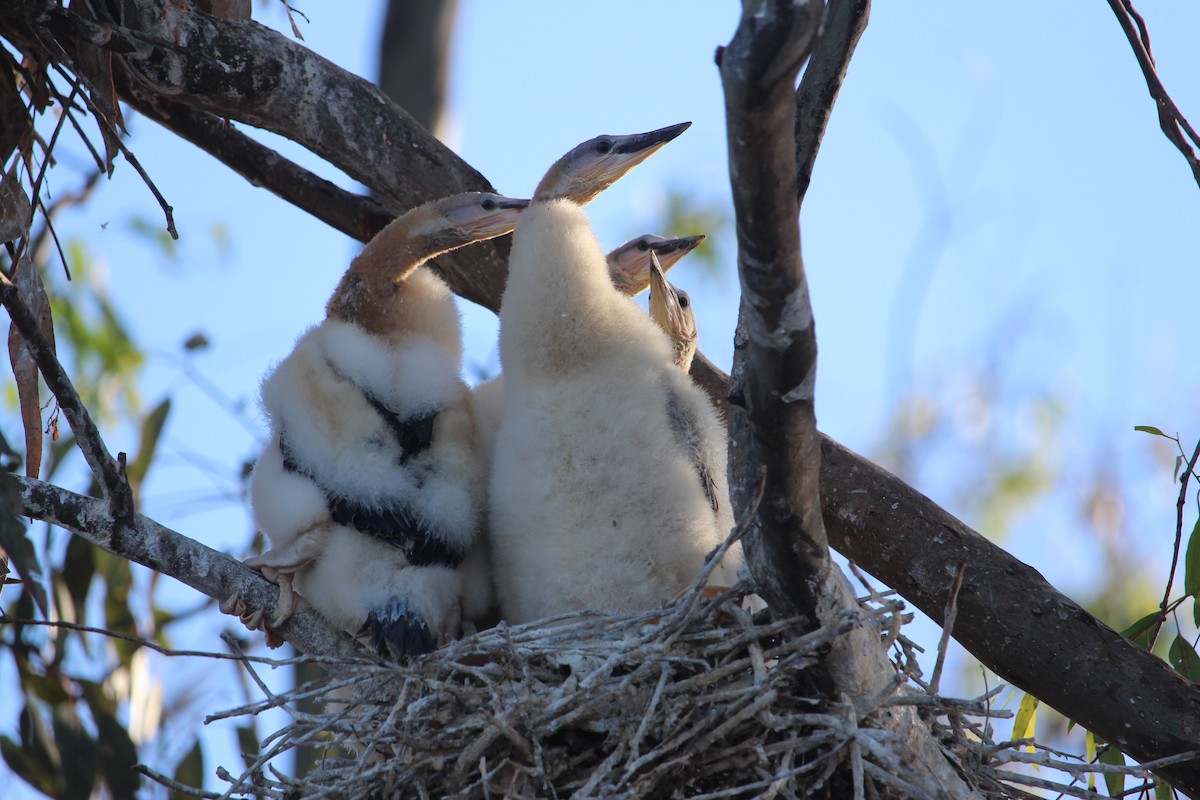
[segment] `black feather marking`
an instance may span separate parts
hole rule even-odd
[[[428,449],[432,445],[433,429],[439,410],[434,408],[403,418],[393,412],[376,397],[359,387],[365,399],[374,408],[391,430],[394,438],[401,448],[401,454],[397,462],[403,464],[413,457]]]
[[[410,610],[404,600],[394,596],[384,608],[371,611],[359,634],[370,633],[370,646],[381,658],[397,661],[406,661],[411,657],[432,652],[435,642],[427,624],[417,612]]]
[[[702,445],[700,427],[697,421],[683,404],[673,390],[668,389],[667,398],[667,411],[672,429],[678,442],[686,448],[705,495],[714,514],[720,510],[716,483],[711,466],[707,463]]]
[[[333,493],[298,459],[281,432],[280,449],[285,471],[300,475],[316,484],[324,492],[331,517],[337,524],[352,527],[402,551],[411,566],[439,566],[456,567],[463,559],[465,552],[444,542],[404,504],[391,504],[380,507],[369,507]]]

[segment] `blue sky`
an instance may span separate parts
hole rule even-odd
[[[1125,512],[1140,537],[1130,559],[1165,575],[1174,523],[1170,470],[1134,424],[1155,424],[1193,440],[1200,434],[1193,315],[1200,292],[1200,193],[1183,159],[1160,133],[1152,100],[1116,21],[1105,4],[939,2],[875,4],[824,141],[800,223],[821,348],[816,409],[822,430],[862,453],[877,447],[899,396],[924,389],[954,408],[958,393],[999,354],[1007,402],[989,412],[990,424],[1016,437],[1033,436],[1020,400],[1053,394],[1069,411],[1061,437],[1064,464],[1109,462],[1135,502]],[[246,511],[220,498],[236,491],[237,469],[254,454],[263,431],[254,406],[258,379],[323,312],[323,303],[358,246],[148,122],[134,117],[129,144],[173,206],[181,238],[174,260],[130,231],[131,218],[162,222],[155,201],[124,162],[88,205],[62,220],[59,235],[82,237],[105,268],[107,284],[138,339],[153,354],[141,392],[147,404],[170,392],[176,399],[163,456],[146,488],[143,512],[213,546],[235,551],[250,539]],[[601,241],[610,247],[660,224],[666,190],[713,204],[728,204],[722,96],[712,52],[731,37],[738,14],[736,3],[610,1],[601,7],[549,1],[504,3],[464,0],[456,33],[451,95],[451,145],[507,195],[527,196],[547,166],[571,146],[598,133],[626,133],[692,119],[693,128],[600,197],[588,208]],[[1073,508],[1053,498],[1019,519],[1008,546],[1067,592],[1089,586],[1093,561]],[[1200,4],[1142,1],[1162,78],[1180,107],[1200,123]],[[702,350],[727,369],[736,307],[735,242],[726,230],[708,232],[724,267],[716,276],[680,264],[671,277],[691,293],[699,317]],[[382,5],[374,2],[349,7],[314,4],[300,24],[308,46],[357,74],[372,77]],[[467,374],[497,370],[494,314],[464,307]],[[955,511],[953,472],[971,457],[971,424],[952,456],[921,471],[919,489]],[[194,368],[246,411],[236,420],[180,372],[181,342],[203,330],[213,347],[191,358]],[[353,185],[288,141],[262,136],[302,163],[345,186]],[[220,648],[209,617],[179,634],[188,646]],[[136,449],[135,431],[106,431],[111,450]],[[255,6],[256,19],[287,30],[274,6]],[[191,606],[195,596],[169,591],[167,603]],[[8,437],[19,429],[14,415],[3,426]],[[204,685],[219,705],[221,687]]]

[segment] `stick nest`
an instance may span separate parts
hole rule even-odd
[[[836,637],[862,624],[881,631],[899,629],[900,603],[885,601],[812,633],[802,633],[797,619],[755,623],[736,591],[712,598],[694,590],[658,612],[629,615],[577,613],[523,626],[500,626],[463,639],[406,665],[365,662],[342,666],[335,679],[262,704],[260,708],[307,696],[324,700],[328,712],[314,717],[293,713],[294,722],[270,738],[257,766],[231,781],[229,796],[243,792],[278,798],[499,797],[939,797],[943,794],[904,760],[898,737],[877,722],[885,706],[919,706],[955,764],[975,763],[979,736],[968,736],[961,712],[986,714],[982,701],[953,701],[887,690],[868,708],[817,700],[815,663]],[[299,745],[325,745],[327,754],[302,780],[287,778],[270,769],[267,761]],[[986,797],[1017,797],[982,772],[970,779]],[[899,664],[895,690],[910,677]]]

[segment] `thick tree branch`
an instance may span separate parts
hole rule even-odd
[[[394,215],[434,198],[465,191],[492,191],[490,183],[392,102],[373,84],[342,69],[277,32],[255,22],[217,18],[170,0],[140,0],[125,4],[130,14],[123,27],[108,23],[95,23],[114,41],[137,42],[138,48],[132,56],[115,58],[130,74],[122,94],[135,106],[164,97],[214,115],[241,121],[292,139],[372,189]],[[503,291],[508,245],[506,236],[440,257],[433,265],[457,294],[494,310]],[[61,18],[69,12],[50,0],[0,0],[0,17],[6,30],[22,24],[69,38],[71,28]]]
[[[811,180],[813,169],[827,125],[855,48],[867,24],[870,11],[870,0],[829,0],[821,32],[797,90],[794,140],[796,155],[796,189],[798,200],[802,204]]]
[[[347,191],[305,169],[241,132],[228,120],[158,97],[132,96],[132,107],[204,150],[231,168],[253,185],[265,188],[285,201],[302,209],[339,231],[363,243],[367,242],[396,216],[374,199]]]
[[[759,1],[743,3],[742,19],[732,41],[718,56],[725,97],[730,179],[737,222],[738,260],[742,297],[729,396],[730,485],[735,514],[740,520],[751,505],[761,467],[765,469],[765,489],[742,543],[761,595],[784,616],[805,615],[817,625],[818,594],[831,569],[818,498],[819,452],[813,400],[816,371],[816,340],[806,278],[800,254],[799,207],[790,179],[796,169],[792,137],[795,113],[794,82],[820,25],[822,5]]]
[[[44,482],[13,475],[20,489],[23,514],[64,528],[117,556],[141,564],[162,574],[173,577],[209,597],[221,601],[237,592],[251,609],[263,609],[265,618],[274,617],[279,588],[229,555],[211,549],[137,513],[124,520],[114,520],[100,500],[71,492]],[[346,635],[333,629],[315,612],[307,611],[294,616],[275,631],[303,652],[335,659],[361,659],[365,655]]]
[[[941,624],[959,564],[967,564],[964,582],[958,597],[953,637],[1003,679],[1028,692],[1143,763],[1200,749],[1200,690],[1158,658],[1136,646],[1052,587],[1038,572],[995,545],[890,473],[829,439],[823,439],[822,500],[826,529],[832,545]],[[1200,760],[1161,767],[1158,771],[1178,789],[1200,797]]]

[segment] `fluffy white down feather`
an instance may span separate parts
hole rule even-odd
[[[342,497],[354,498],[360,505],[378,509],[392,502],[406,505],[421,520],[444,532],[447,543],[466,547],[478,532],[480,470],[473,453],[474,426],[467,403],[467,390],[457,375],[456,364],[441,346],[421,336],[411,336],[392,346],[346,322],[328,319],[303,334],[292,353],[269,374],[262,385],[262,404],[273,425],[273,447],[277,450],[279,430],[286,432],[288,443],[321,484]],[[398,463],[398,446],[387,423],[363,396],[360,386],[403,419],[423,410],[439,407],[431,447],[403,464]],[[256,517],[266,533],[275,536],[262,517]]]
[[[459,627],[459,602],[462,578],[456,570],[445,567],[409,567],[399,551],[354,529],[334,524],[330,529],[320,556],[295,576],[294,589],[325,617],[345,631],[357,633],[371,612],[385,608],[394,598],[403,601],[410,610],[417,612],[435,634],[444,637]]]
[[[656,324],[611,285],[603,254],[580,207],[566,201],[533,204],[523,215],[514,235],[509,281],[501,312],[501,356],[505,374],[503,407],[490,476],[490,525],[499,607],[509,622],[522,622],[570,610],[587,608],[628,610],[652,608],[693,583],[707,554],[723,540],[733,526],[725,481],[724,434],[706,395],[672,364],[670,344]],[[669,397],[692,419],[710,458],[721,510],[714,515],[688,452],[669,423]],[[728,586],[735,580],[742,553],[732,550],[711,580]]]

